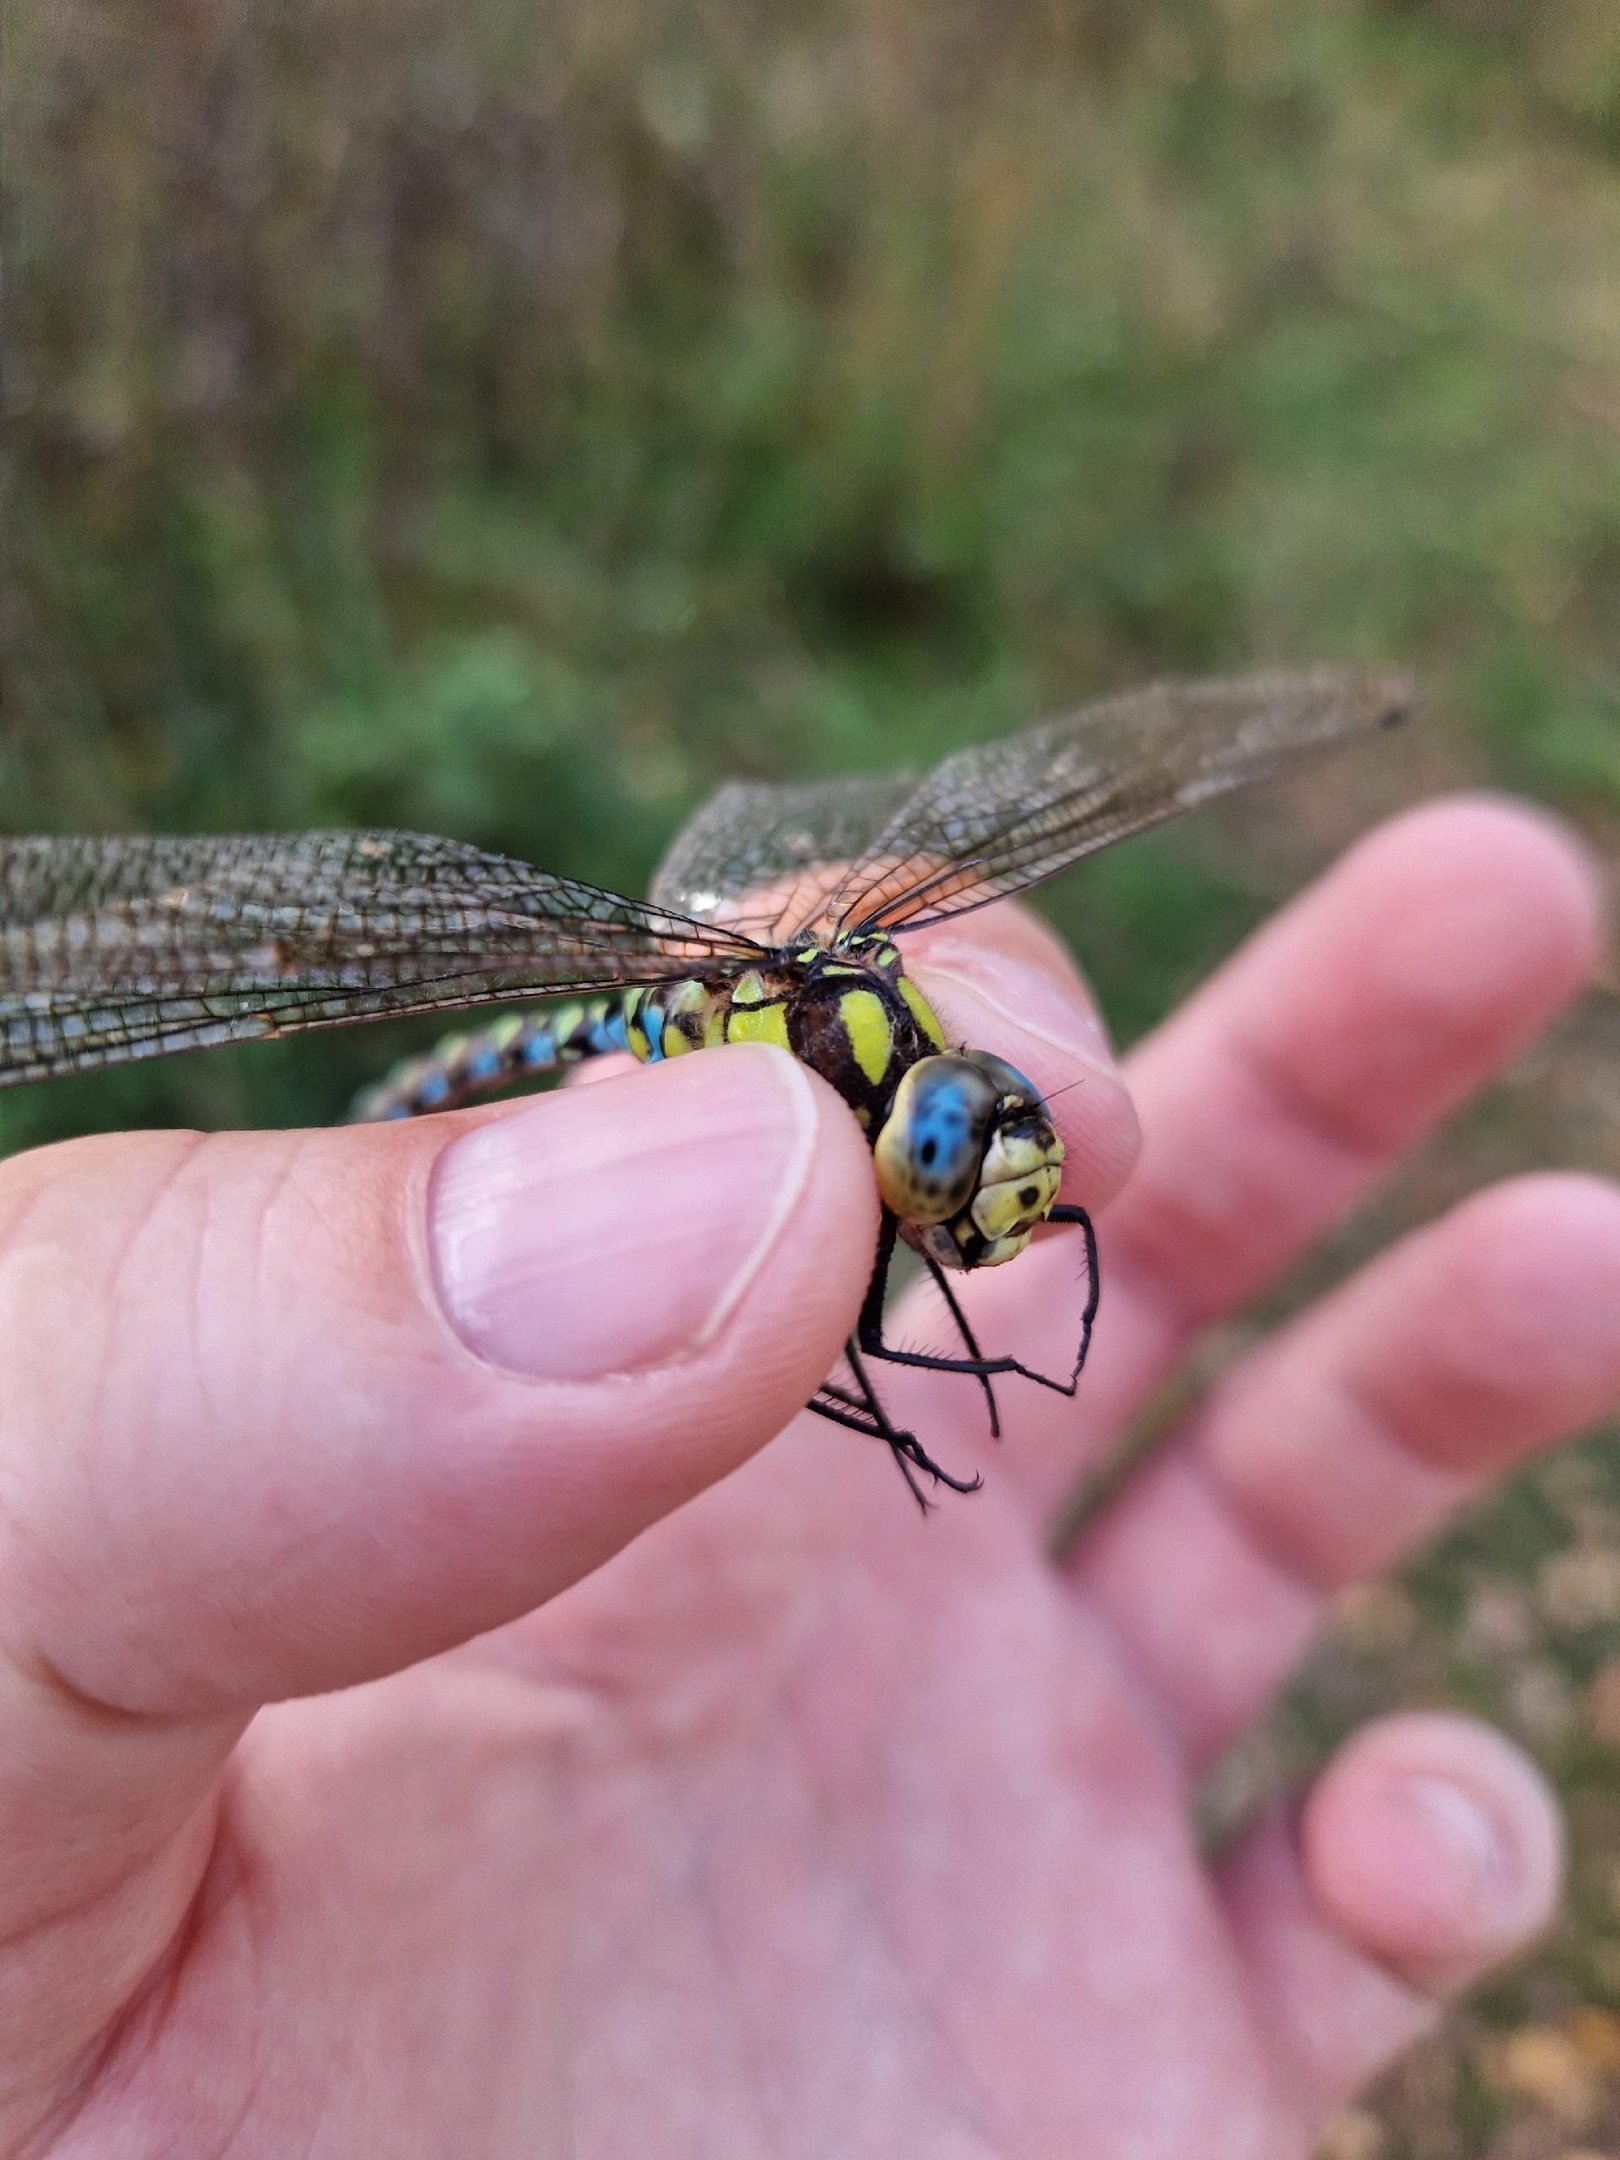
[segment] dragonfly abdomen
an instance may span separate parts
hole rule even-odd
[[[727,1043],[766,1042],[787,1050],[835,1087],[870,1137],[881,1129],[903,1075],[921,1058],[945,1048],[942,1030],[917,988],[904,976],[897,950],[886,939],[874,951],[808,944],[786,950],[769,963],[731,976],[689,980],[649,988],[626,999],[625,1018],[629,1048],[647,1062]]]
[[[886,943],[881,961],[846,958],[837,947],[794,950],[768,965],[726,977],[680,979],[501,1018],[482,1028],[446,1037],[425,1055],[401,1064],[356,1100],[351,1116],[360,1121],[387,1120],[445,1110],[593,1056],[627,1052],[646,1064],[736,1042],[766,1042],[788,1050],[834,1086],[871,1137],[881,1129],[902,1078],[916,1061],[945,1047],[938,1023]]]
[[[590,1057],[628,1050],[626,1004],[642,992],[572,1001],[543,1011],[506,1014],[484,1027],[443,1038],[430,1052],[395,1066],[382,1080],[357,1097],[349,1116],[359,1122],[390,1120],[453,1108],[479,1097]]]

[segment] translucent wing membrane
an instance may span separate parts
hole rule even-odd
[[[922,926],[1028,888],[1095,851],[1233,788],[1272,776],[1351,738],[1394,724],[1410,709],[1411,689],[1405,683],[1326,670],[1225,681],[1166,683],[1104,700],[1012,736],[961,751],[939,766],[880,829],[818,910],[831,928]]]
[[[176,1050],[376,1017],[479,1004],[544,992],[600,990],[758,960],[761,948],[736,932],[593,888],[454,841],[402,833],[358,831],[216,838],[125,837],[0,840],[0,1085]]]
[[[652,886],[652,901],[699,918],[728,922],[765,941],[779,941],[819,914],[851,862],[860,858],[915,788],[915,775],[903,773],[883,778],[782,785],[731,783],[721,788],[681,831],[665,856]],[[736,904],[749,895],[752,907]]]
[[[924,925],[1027,888],[1110,842],[1400,717],[1409,699],[1404,684],[1323,672],[1158,687],[1120,696],[949,759],[918,786],[908,778],[723,788],[676,839],[646,905],[448,840],[394,832],[334,832],[285,836],[0,840],[0,1085],[191,1047],[352,1021],[558,993],[585,993],[747,967],[800,931]]]

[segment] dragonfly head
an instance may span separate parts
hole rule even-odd
[[[1000,1264],[1020,1254],[1057,1199],[1064,1150],[1039,1092],[1026,1077],[990,1053],[971,1051],[925,1056],[908,1069],[898,1086],[891,1111],[873,1145],[881,1197],[897,1218],[906,1241],[945,1267],[961,1270]]]

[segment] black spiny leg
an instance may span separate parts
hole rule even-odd
[[[964,1359],[893,1349],[882,1340],[883,1307],[898,1234],[897,1218],[884,1209],[874,1267],[855,1333],[844,1353],[857,1389],[826,1382],[807,1407],[830,1421],[888,1444],[920,1507],[930,1506],[913,1473],[913,1467],[957,1492],[976,1491],[983,1480],[962,1481],[952,1477],[930,1458],[913,1434],[893,1426],[865,1369],[865,1357],[918,1368],[977,1377],[989,1401],[992,1435],[999,1438],[999,1423],[991,1379],[1002,1374],[1016,1374],[1072,1399],[1087,1357],[1100,1297],[1100,1273],[1094,1229],[1086,1210],[1077,1206],[1053,1206],[1047,1220],[1082,1229],[1088,1289],[1075,1361],[1067,1383],[1039,1373],[1011,1356],[985,1358],[944,1273],[925,1253],[924,1259],[970,1354]]]
[[[982,1480],[977,1474],[969,1481],[957,1480],[932,1460],[912,1433],[893,1427],[863,1372],[861,1377],[868,1391],[864,1399],[828,1382],[806,1406],[812,1412],[836,1424],[888,1445],[913,1495],[925,1513],[932,1505],[918,1484],[912,1466],[956,1492],[969,1493],[979,1489]],[[846,1347],[846,1356],[860,1357],[854,1342]]]
[[[853,1339],[846,1347],[845,1355],[880,1435],[889,1446],[914,1496],[926,1512],[928,1502],[912,1473],[912,1466],[956,1492],[965,1494],[978,1490],[983,1480],[978,1473],[966,1481],[955,1478],[932,1459],[911,1432],[894,1427],[867,1374],[858,1344]]]
[[[864,1354],[889,1362],[921,1363],[932,1369],[969,1373],[979,1379],[988,1403],[991,1437],[1000,1438],[999,1421],[989,1368],[968,1323],[938,1264],[927,1254],[920,1255],[941,1292],[970,1355],[967,1360],[925,1358],[919,1354],[892,1352],[883,1341],[882,1328],[889,1276],[897,1244],[898,1220],[889,1209],[883,1208],[875,1264],[857,1324],[856,1340]]]
[[[1067,1382],[1035,1371],[1012,1356],[983,1358],[939,1270],[934,1271],[972,1354],[967,1358],[956,1359],[928,1353],[904,1351],[885,1344],[882,1338],[882,1298],[869,1291],[862,1311],[858,1334],[859,1346],[867,1356],[889,1363],[974,1376],[987,1385],[991,1377],[1013,1373],[1067,1397],[1073,1397],[1087,1356],[1100,1295],[1100,1275],[1094,1229],[1086,1210],[1077,1206],[1053,1206],[1047,1219],[1054,1223],[1079,1225],[1084,1237],[1088,1290],[1076,1357]],[[886,1222],[889,1251],[892,1255],[895,1227],[890,1217]]]
[[[973,1364],[982,1366],[985,1362],[977,1340],[950,1285],[947,1273],[931,1255],[924,1253],[922,1258],[957,1328]],[[991,1379],[987,1372],[980,1370],[974,1376],[978,1378],[987,1403],[991,1438],[998,1440],[1001,1436],[997,1404]]]
[[[1072,1393],[1087,1359],[1101,1292],[1100,1268],[1095,1230],[1088,1212],[1081,1206],[1057,1204],[1051,1208],[1047,1218],[1050,1222],[1079,1226],[1083,1238],[1088,1286],[1087,1300],[1082,1314],[1081,1331],[1068,1392]]]
[[[828,1381],[806,1407],[830,1421],[888,1445],[918,1505],[926,1512],[931,1505],[913,1473],[914,1469],[955,1491],[965,1494],[977,1490],[983,1481],[978,1474],[966,1481],[957,1479],[935,1462],[911,1432],[894,1426],[874,1388],[861,1357],[860,1325],[846,1346],[845,1357],[857,1388],[855,1392]],[[874,1304],[880,1319],[895,1243],[895,1219],[885,1210],[870,1285],[862,1308],[861,1326]]]

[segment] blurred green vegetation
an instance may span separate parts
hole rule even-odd
[[[1620,17],[1606,0],[1157,0],[1002,6],[983,0],[512,5],[512,0],[179,0],[159,11],[79,0],[15,0],[5,62],[7,472],[0,817],[11,829],[232,828],[375,820],[453,832],[635,891],[682,814],[722,775],[830,772],[911,762],[1151,673],[1325,657],[1415,665],[1470,769],[1602,815],[1620,801]],[[1058,894],[1124,1034],[1132,1035],[1247,922],[1264,896],[1178,839],[1104,859]],[[175,1061],[8,1098],[0,1144],[107,1122],[324,1118],[393,1045],[371,1033]]]

